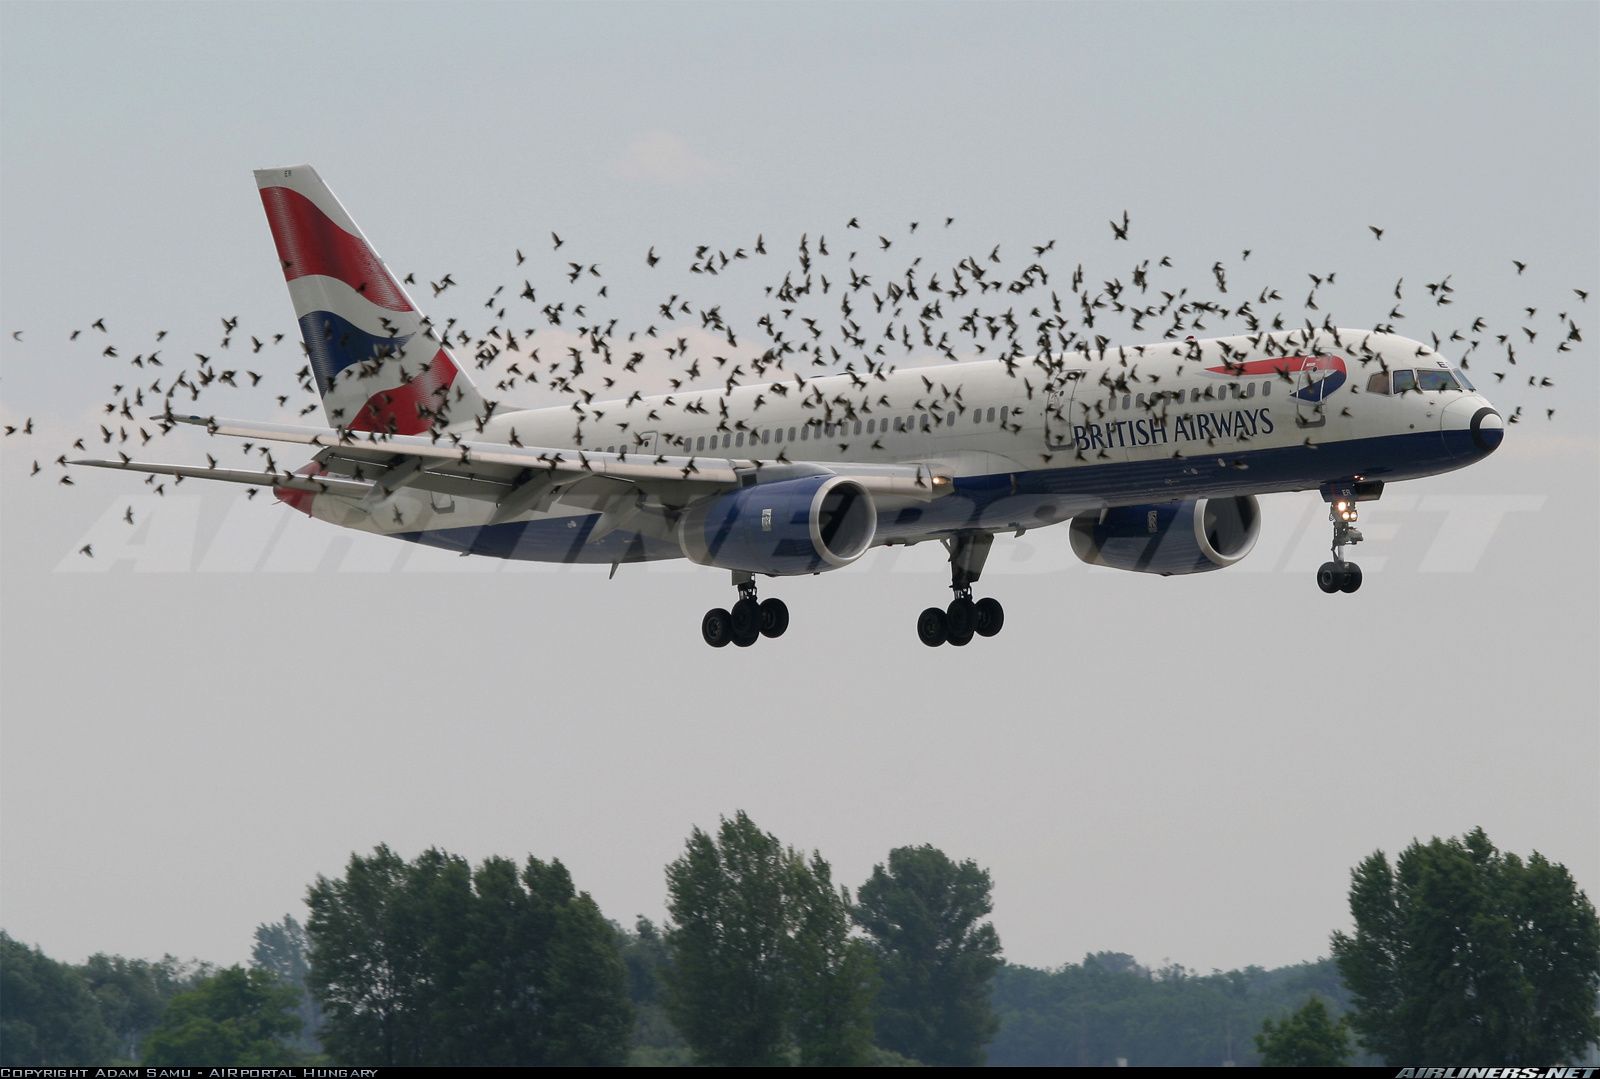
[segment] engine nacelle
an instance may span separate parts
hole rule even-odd
[[[1115,508],[1074,518],[1070,526],[1070,541],[1075,554],[1086,563],[1127,570],[1168,575],[1209,571],[1232,565],[1249,553],[1258,538],[1260,523],[1259,505],[1254,495]]]
[[[857,559],[870,547],[876,531],[877,513],[871,494],[856,481],[829,474],[760,483],[716,496],[688,508],[679,519],[678,540],[686,557],[700,564],[771,575],[807,574],[839,568]]]

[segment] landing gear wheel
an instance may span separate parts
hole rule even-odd
[[[1362,581],[1362,572],[1359,566],[1353,563],[1346,563],[1343,568],[1344,572],[1340,586],[1340,590],[1345,593],[1354,593],[1360,588]]]
[[[760,633],[770,638],[780,637],[785,631],[789,623],[789,612],[785,602],[776,598],[770,598],[759,603]]]
[[[1343,575],[1337,563],[1331,562],[1325,562],[1319,568],[1317,575],[1317,582],[1319,587],[1324,593],[1331,594],[1340,590],[1343,582]]]
[[[964,646],[970,642],[975,632],[976,616],[974,603],[968,598],[960,597],[951,601],[946,610],[946,632],[948,643],[956,647]]]
[[[731,610],[732,643],[740,647],[748,647],[760,636],[761,624],[760,606],[754,599],[746,597],[738,601]]]
[[[1004,611],[1002,605],[996,600],[990,597],[986,597],[975,602],[974,607],[975,618],[974,627],[977,634],[986,637],[992,637],[999,633],[1004,623]]]
[[[936,647],[945,643],[947,638],[946,625],[946,612],[936,607],[930,607],[922,612],[918,619],[917,628],[919,638],[925,645]]]
[[[706,643],[715,648],[725,647],[732,639],[732,619],[729,611],[718,608],[707,612],[702,621],[702,634]]]

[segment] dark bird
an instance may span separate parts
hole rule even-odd
[[[1376,240],[1382,241],[1381,240],[1384,230],[1376,226],[1369,225],[1368,228],[1374,235]]]
[[[1513,259],[1512,261],[1517,270],[1517,274],[1520,276],[1526,268],[1526,264],[1518,260]]]
[[[554,245],[554,249],[558,249],[562,246],[564,242],[557,234],[552,231],[551,236]]]
[[[1114,235],[1114,240],[1128,240],[1129,217],[1128,212],[1124,210],[1120,227],[1114,220],[1109,223]]]
[[[87,544],[80,548],[78,553],[87,557],[93,558],[92,545]]]

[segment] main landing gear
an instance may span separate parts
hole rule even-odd
[[[753,574],[743,571],[733,571],[733,580],[740,597],[731,610],[719,608],[708,611],[702,621],[702,635],[707,644],[719,648],[731,643],[739,647],[749,647],[761,636],[776,638],[784,633],[789,623],[789,610],[782,600],[775,598],[758,601]]]
[[[1317,584],[1324,593],[1332,594],[1336,592],[1355,593],[1362,583],[1362,571],[1358,565],[1343,558],[1343,547],[1361,542],[1363,537],[1359,529],[1354,526],[1358,516],[1355,501],[1349,498],[1336,498],[1331,500],[1329,518],[1333,525],[1332,560],[1321,565],[1317,573]]]
[[[923,611],[917,621],[918,637],[925,644],[933,648],[946,643],[956,646],[968,645],[974,635],[991,637],[1000,632],[1004,623],[1004,609],[997,600],[988,597],[973,601],[971,587],[979,578],[993,540],[992,533],[961,534],[944,542],[949,554],[954,598],[946,608],[931,607]]]

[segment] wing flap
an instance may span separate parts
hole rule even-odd
[[[116,461],[92,459],[72,460],[70,464],[188,478],[205,479],[287,489],[317,494],[330,493],[360,498],[370,492],[374,485],[355,480],[327,476],[313,477],[292,473],[215,468],[132,461]]]
[[[394,435],[292,425],[173,415],[162,419],[205,426],[214,435],[306,445],[328,450],[340,456],[371,460],[392,468],[397,458],[413,457],[434,463],[435,468],[456,472],[476,466],[559,473],[584,473],[642,484],[736,486],[752,471],[774,464],[751,459],[611,453],[460,440],[436,440],[428,436]],[[947,495],[953,488],[951,476],[926,464],[866,464],[826,462],[817,465],[825,471],[850,478],[875,495],[891,495],[927,500]]]

